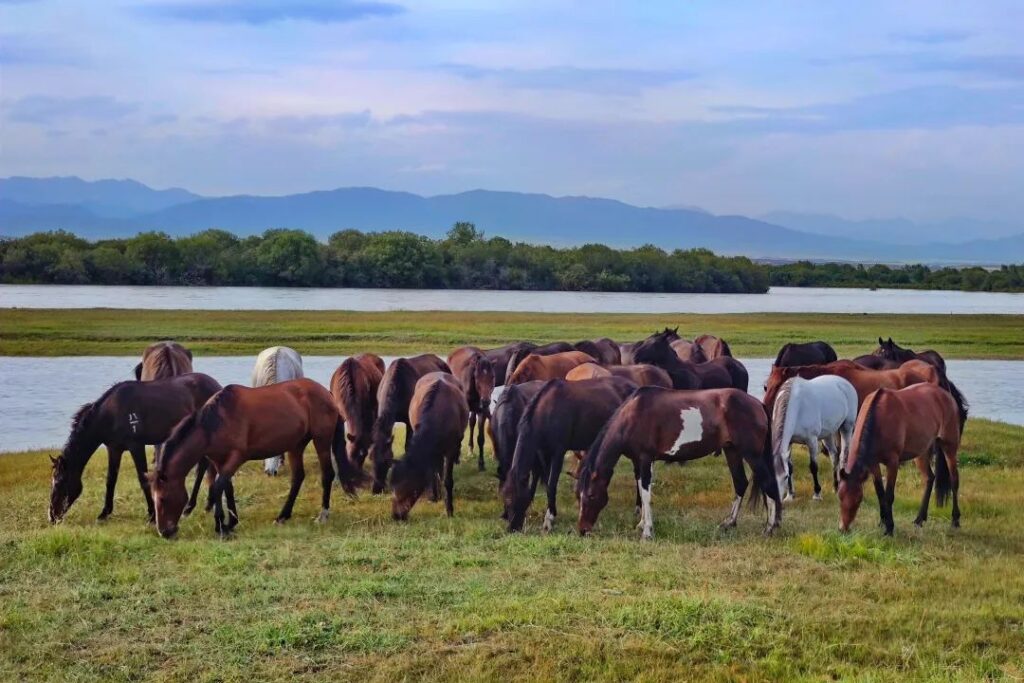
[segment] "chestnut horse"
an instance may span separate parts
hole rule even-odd
[[[555,342],[540,346],[530,343],[525,343],[521,344],[520,348],[516,349],[511,353],[506,369],[506,383],[511,383],[512,375],[519,365],[528,355],[532,354],[540,356],[546,356],[559,353],[570,352],[575,350],[573,346],[566,342]]]
[[[764,404],[770,416],[779,390],[786,380],[798,376],[808,380],[825,375],[834,375],[842,377],[851,383],[856,391],[859,407],[870,393],[879,388],[900,389],[913,384],[924,383],[939,384],[939,375],[937,370],[928,364],[920,361],[911,361],[897,368],[886,370],[870,370],[847,359],[826,364],[818,365],[784,367],[773,366],[765,385]]]
[[[512,459],[518,434],[520,419],[530,399],[539,392],[545,382],[537,380],[519,384],[506,386],[495,403],[488,426],[493,450],[497,463],[497,476],[500,484],[504,482]]]
[[[366,458],[371,442],[373,425],[377,414],[377,393],[384,371],[384,361],[376,354],[364,353],[345,359],[333,373],[330,382],[330,390],[345,427],[344,436],[345,443],[337,442],[333,443],[333,451],[337,453],[346,452],[348,459],[361,469]]]
[[[846,532],[854,520],[863,497],[863,485],[870,473],[879,502],[881,521],[887,535],[892,535],[894,527],[893,512],[894,491],[900,465],[903,461],[915,459],[924,481],[924,492],[915,524],[921,526],[927,518],[929,501],[934,484],[937,505],[943,506],[948,495],[952,493],[952,527],[960,527],[958,460],[960,437],[958,406],[949,392],[931,384],[918,384],[898,390],[880,389],[868,395],[858,414],[852,446],[846,465],[840,472],[840,530]],[[935,472],[931,469],[932,452],[937,454]],[[881,473],[883,465],[886,470],[884,485]]]
[[[453,516],[453,468],[458,458],[468,419],[468,407],[460,381],[447,372],[431,372],[417,380],[409,409],[410,424],[413,436],[404,458],[396,463],[391,478],[393,495],[392,512],[394,520],[406,520],[411,509],[427,488],[436,481],[436,473],[443,467],[444,475],[446,515]]]
[[[521,419],[513,459],[502,490],[509,532],[521,531],[538,479],[546,480],[547,504],[543,525],[544,531],[550,531],[557,513],[556,501],[558,480],[562,471],[565,453],[569,450],[583,451],[589,447],[603,426],[624,400],[638,388],[636,384],[624,378],[610,377],[569,382],[564,380],[550,380],[528,404]]]
[[[579,351],[568,351],[547,355],[528,354],[519,364],[510,376],[508,383],[515,384],[535,380],[563,379],[568,372],[577,366],[588,362],[592,363],[596,362],[594,358],[587,354]]]
[[[601,365],[619,365],[621,362],[621,353],[618,344],[608,338],[600,338],[600,339],[580,341],[573,345],[576,350],[584,352],[591,356]]]
[[[788,471],[783,459],[772,454],[768,419],[760,402],[746,393],[733,389],[678,391],[645,386],[638,390],[615,412],[590,447],[577,475],[576,489],[580,502],[578,532],[585,535],[591,531],[601,510],[607,505],[609,484],[620,456],[624,454],[632,461],[641,505],[642,538],[649,539],[653,533],[653,514],[651,504],[652,465],[654,461],[684,462],[724,451],[733,481],[735,496],[729,516],[722,523],[723,527],[735,527],[748,482],[742,461],[750,465],[757,490],[750,500],[753,505],[763,498],[769,502],[765,534],[770,533],[781,523],[780,491]]]
[[[473,452],[474,432],[477,428],[478,470],[484,471],[485,424],[490,415],[490,404],[495,384],[494,367],[485,354],[478,348],[471,346],[465,346],[457,349],[450,354],[447,361],[453,375],[460,380],[469,406],[469,438],[470,452]]]
[[[163,341],[152,344],[144,350],[141,362],[135,366],[134,371],[137,380],[146,381],[165,378],[193,372],[192,362],[193,358],[192,352],[177,342],[171,341]]]
[[[87,463],[101,444],[107,448],[108,460],[105,501],[99,519],[104,520],[113,512],[114,494],[123,452],[127,449],[131,454],[146,502],[150,523],[154,518],[154,507],[147,478],[146,446],[163,443],[179,421],[199,408],[222,387],[211,377],[197,372],[173,377],[144,382],[134,381],[121,382],[111,387],[94,402],[83,405],[74,415],[70,434],[60,456],[51,459],[53,468],[49,513],[50,523],[60,522],[82,491],[82,474]],[[194,487],[186,509],[186,514],[194,508],[206,465],[205,459],[199,463]]]
[[[699,336],[694,339],[694,343],[700,345],[706,358],[710,360],[724,356],[732,356],[731,349],[726,341],[713,335],[704,334]]]
[[[210,490],[215,510],[215,529],[220,535],[230,532],[238,521],[231,478],[246,461],[260,459],[276,453],[286,452],[291,478],[291,485],[287,499],[277,519],[278,524],[288,520],[305,476],[303,454],[309,442],[313,442],[320,465],[322,490],[321,509],[317,522],[325,522],[329,514],[331,491],[335,476],[331,450],[336,434],[344,428],[332,396],[327,389],[310,379],[296,379],[256,388],[231,384],[215,394],[198,410],[179,422],[164,445],[164,450],[151,478],[158,530],[163,538],[175,536],[185,501],[184,475],[205,455],[218,474]],[[339,482],[346,492],[353,493],[364,483],[365,476],[342,452],[333,453]],[[222,502],[225,494],[232,518],[225,523]]]
[[[395,359],[384,373],[377,394],[378,413],[372,429],[372,438],[369,454],[374,470],[373,494],[382,493],[385,489],[388,472],[394,459],[393,448],[393,433],[395,422],[406,423],[405,448],[409,446],[412,436],[408,411],[417,381],[429,372],[446,372],[450,374],[450,369],[446,362],[432,354],[423,354],[419,356]]]
[[[568,381],[575,381],[613,376],[626,378],[641,386],[660,386],[666,388],[673,388],[671,379],[666,371],[653,365],[647,364],[601,366],[594,363],[587,362],[574,368],[564,377]]]
[[[779,351],[773,365],[779,367],[800,366],[830,363],[838,359],[837,355],[832,346],[823,341],[815,341],[806,343],[787,343]]]

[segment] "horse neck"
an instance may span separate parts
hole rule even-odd
[[[62,452],[65,464],[69,471],[76,472],[80,474],[99,446],[103,444],[103,439],[99,432],[98,416],[92,416],[86,425],[82,426],[77,432],[71,435]]]

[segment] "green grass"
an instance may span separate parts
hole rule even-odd
[[[539,499],[522,535],[506,535],[500,522],[493,470],[481,475],[467,456],[456,472],[456,517],[447,520],[440,504],[421,502],[406,525],[391,521],[389,501],[366,494],[350,501],[336,491],[331,520],[322,527],[310,521],[320,507],[317,477],[308,475],[292,521],[280,527],[272,523],[287,491],[287,480],[266,478],[252,462],[236,476],[241,524],[232,540],[215,539],[208,515],[186,519],[176,541],[164,541],[145,525],[142,501],[129,461],[122,468],[115,513],[106,524],[93,521],[101,506],[105,459],[98,453],[87,471],[86,491],[60,527],[46,524],[49,466],[43,451],[0,458],[0,680],[360,680],[645,680],[1019,680],[1024,674],[1024,525],[1020,525],[1024,484],[1024,428],[971,419],[962,449],[973,458],[962,469],[963,529],[949,530],[949,508],[935,509],[923,530],[911,524],[921,492],[916,467],[904,467],[897,490],[895,538],[880,536],[875,499],[869,490],[852,535],[839,535],[835,494],[826,489],[823,502],[812,502],[805,456],[797,454],[797,501],[786,506],[783,528],[773,539],[761,537],[761,515],[743,511],[738,530],[718,531],[732,495],[725,463],[714,456],[684,467],[656,465],[654,494],[655,540],[641,543],[636,536],[631,473],[620,463],[609,503],[592,538],[572,534],[575,508],[569,478],[561,485],[561,513],[553,533],[541,535]]]
[[[190,346],[196,353],[219,355],[252,355],[273,344],[290,345],[306,355],[348,354],[370,350],[386,355],[430,351],[446,353],[455,346],[470,343],[488,347],[524,338],[536,341],[576,340],[606,336],[625,341],[640,339],[665,325],[678,326],[684,335],[714,333],[728,340],[736,354],[742,357],[773,357],[787,341],[824,339],[833,344],[841,357],[871,352],[877,345],[877,336],[893,337],[903,345],[918,349],[937,348],[948,358],[1024,359],[1024,316],[990,315],[966,316],[910,315],[758,314],[689,315],[685,314],[546,314],[524,313],[273,311],[139,311],[104,309],[66,310],[0,309],[0,356],[134,355],[155,339],[174,338]]]

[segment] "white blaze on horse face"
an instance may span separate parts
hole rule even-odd
[[[692,443],[697,443],[703,440],[702,415],[699,408],[695,407],[680,410],[680,431],[675,441],[666,453],[669,455],[675,455],[684,445]]]

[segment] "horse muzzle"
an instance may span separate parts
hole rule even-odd
[[[172,539],[177,535],[178,531],[178,526],[176,525],[170,528],[159,530],[159,535],[163,538],[168,540]]]

